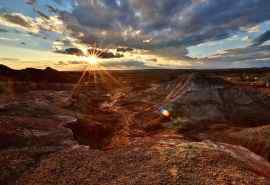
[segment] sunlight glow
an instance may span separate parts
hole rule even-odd
[[[90,55],[92,56],[83,57],[85,56],[81,57],[82,60],[86,62],[91,66],[96,66],[98,64],[98,60],[96,56],[94,55]]]
[[[106,69],[99,64],[99,60],[103,52],[109,51],[107,49],[103,49],[103,50],[96,47],[92,47],[87,49],[87,52],[90,54],[86,56],[81,56],[79,57],[80,61],[86,62],[86,66],[82,73],[81,77],[80,78],[74,87],[72,92],[71,97],[78,97],[76,96],[80,93],[82,86],[83,88],[85,84],[93,82],[92,85],[96,86],[94,87],[96,88],[97,83],[101,82],[102,80],[102,85],[107,86],[110,88],[115,85],[119,86],[123,85],[119,81],[110,74],[110,72],[106,71]]]

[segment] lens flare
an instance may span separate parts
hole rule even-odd
[[[170,112],[167,110],[163,108],[162,107],[160,111],[162,115],[166,117],[170,117]]]

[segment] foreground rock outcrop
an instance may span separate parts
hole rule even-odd
[[[20,178],[17,184],[24,185],[29,185],[33,184],[40,185],[62,185],[66,184],[97,185],[121,185],[132,184],[149,185],[170,184],[174,185],[178,184],[189,185],[230,184],[242,184],[265,185],[270,184],[270,164],[254,154],[245,149],[232,147],[225,145],[206,142],[194,143],[190,143],[177,139],[159,138],[152,137],[151,142],[144,142],[140,144],[109,151],[92,150],[86,147],[77,147],[53,154],[48,158],[42,161],[36,169],[30,171]],[[246,153],[243,158],[239,155]]]
[[[152,79],[146,82],[145,75],[136,76],[136,72],[123,74],[123,84],[115,87],[111,83],[110,89],[103,84],[85,83],[74,94],[74,77],[79,75],[71,72],[68,76],[48,69],[41,74],[51,74],[61,77],[57,83],[52,83],[53,79],[46,80],[46,75],[39,79],[44,81],[28,82],[26,77],[21,80],[1,83],[0,99],[0,185],[62,185],[66,184],[99,185],[119,185],[123,184],[154,185],[166,184],[177,185],[239,184],[262,185],[270,184],[269,144],[270,102],[270,89],[266,88],[260,89],[241,82],[226,81],[226,75],[209,74],[177,74],[169,71],[166,78],[157,71],[148,74],[147,79]],[[31,74],[27,70],[17,75],[16,71],[9,72],[4,75],[5,79],[11,77],[16,79],[27,73]],[[36,71],[34,76],[39,76],[40,71]]]
[[[17,93],[13,96],[0,96],[0,173],[0,184],[3,185],[12,184],[25,172],[37,166],[42,159],[45,158],[50,154],[78,144],[75,139],[74,141],[72,131],[63,125],[77,121],[72,115],[60,107],[61,103],[60,103],[65,95],[62,91],[38,91],[29,91],[25,94]]]
[[[244,128],[242,127],[231,127],[228,125],[222,124],[224,125],[216,124],[218,125],[213,125],[207,129],[197,133],[197,134],[192,137],[193,139],[201,141],[206,139],[209,140],[222,142],[227,143],[229,143],[233,145],[240,145],[245,147],[257,154],[263,157],[270,162],[270,126],[268,125],[261,126],[255,127]]]

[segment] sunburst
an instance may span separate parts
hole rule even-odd
[[[88,68],[93,68],[91,69],[98,67],[98,57],[94,55],[89,55],[91,56],[88,56],[84,57],[86,56],[81,57],[81,60],[85,62],[86,62],[86,64],[90,67]]]
[[[107,87],[112,85],[113,84],[120,85],[121,87],[121,84],[116,78],[111,75],[109,71],[105,71],[107,70],[101,65],[100,64],[101,56],[103,52],[107,52],[107,49],[102,49],[95,47],[90,47],[92,48],[88,48],[86,53],[90,53],[86,56],[81,56],[80,59],[81,61],[85,62],[86,65],[84,70],[83,70],[82,74],[74,88],[72,92],[72,98],[77,97],[77,96],[80,92],[81,88],[86,84],[91,82],[91,79],[95,79],[93,80],[95,87],[97,84],[98,76]]]

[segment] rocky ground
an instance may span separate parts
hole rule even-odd
[[[85,184],[89,185],[136,184],[154,185],[161,184],[205,185],[212,184],[252,184],[265,185],[270,184],[270,99],[268,87],[251,82],[238,78],[242,73],[227,74],[207,73],[186,73],[170,74],[165,79],[156,74],[137,76],[133,74],[123,74],[117,77],[120,83],[115,86],[111,80],[109,85],[102,82],[84,84],[74,95],[74,82],[66,81],[61,74],[61,82],[44,81],[36,82],[32,80],[22,81],[9,77],[10,73],[3,76],[0,87],[0,185],[46,185]],[[57,72],[48,70],[56,76],[59,76]],[[260,79],[265,79],[268,73],[264,74]],[[145,76],[149,77],[149,81],[145,80]]]

